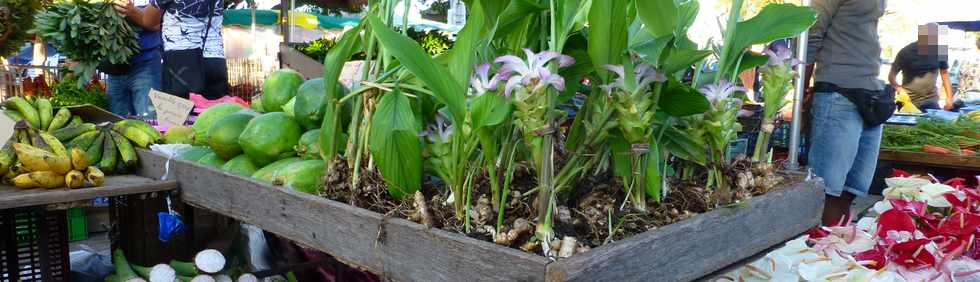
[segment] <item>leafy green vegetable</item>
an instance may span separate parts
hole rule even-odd
[[[25,42],[30,39],[28,32],[34,25],[34,15],[41,5],[41,1],[33,0],[0,0],[0,56],[6,56],[21,50]]]
[[[78,62],[74,70],[83,78],[89,78],[94,74],[100,62],[104,60],[114,64],[127,63],[130,57],[138,53],[139,49],[136,30],[117,12],[113,9],[111,1],[64,0],[55,2],[44,11],[37,14],[35,18],[35,28],[31,31],[40,35],[43,39],[69,58]],[[79,80],[79,85],[85,84],[86,80]]]

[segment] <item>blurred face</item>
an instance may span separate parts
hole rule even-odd
[[[948,32],[948,27],[935,24],[927,24],[925,25],[920,25],[918,35],[917,47],[919,55],[946,55],[947,51],[944,42]]]

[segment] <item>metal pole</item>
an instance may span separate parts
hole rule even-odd
[[[798,159],[801,135],[802,115],[801,113],[806,83],[804,80],[806,66],[808,31],[804,30],[798,37],[797,52],[797,57],[802,63],[797,66],[797,79],[795,85],[795,91],[793,101],[793,107],[789,147],[789,152],[787,168],[793,170],[799,169],[799,163]],[[810,6],[810,0],[801,0],[803,6]]]

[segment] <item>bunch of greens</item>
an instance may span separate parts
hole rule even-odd
[[[74,70],[81,77],[90,78],[95,72],[100,62],[104,60],[113,64],[127,63],[130,57],[138,53],[139,49],[136,30],[118,13],[113,9],[111,1],[61,0],[52,4],[44,11],[37,14],[35,18],[35,27],[33,31],[69,58],[78,62]],[[78,82],[84,84],[84,79]]]
[[[952,153],[964,153],[972,156],[971,152],[980,149],[980,122],[968,119],[961,119],[952,122],[935,119],[920,119],[915,126],[889,126],[884,128],[881,144],[882,149],[896,151],[922,152],[926,145],[945,149]]]
[[[28,30],[32,28],[34,19],[34,14],[41,7],[41,2],[36,0],[0,0],[0,56],[5,56],[17,52],[22,48],[25,41],[29,40]]]
[[[108,109],[108,100],[106,94],[99,86],[92,84],[87,87],[79,87],[78,81],[78,77],[69,75],[63,78],[54,85],[51,90],[52,97],[50,99],[52,106],[56,107],[80,105],[85,104],[91,104],[104,109]]]
[[[415,28],[409,28],[407,32],[407,36],[417,42],[425,52],[432,56],[439,55],[449,50],[453,45],[453,40],[444,32],[436,30],[422,30]]]
[[[326,38],[319,38],[321,39],[314,40],[304,45],[297,46],[297,50],[303,53],[313,59],[319,62],[322,62],[326,56],[327,52],[337,43],[334,39]]]

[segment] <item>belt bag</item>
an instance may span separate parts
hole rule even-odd
[[[816,92],[835,92],[840,94],[846,98],[855,105],[866,126],[871,127],[877,126],[886,122],[894,113],[896,109],[895,94],[895,89],[889,85],[883,90],[874,90],[847,88],[843,88],[831,83],[819,82],[814,86]]]

